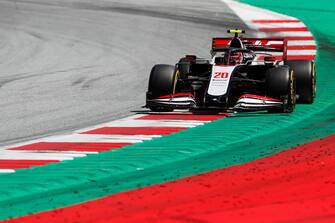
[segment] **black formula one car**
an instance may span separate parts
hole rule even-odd
[[[282,112],[289,113],[293,111],[296,103],[313,103],[316,87],[315,65],[313,61],[307,60],[287,60],[287,40],[283,38],[248,38],[240,37],[239,33],[246,33],[242,30],[228,30],[228,33],[234,33],[234,38],[213,38],[212,42],[211,59],[198,58],[194,55],[188,55],[180,59],[176,66],[161,64],[155,65],[151,71],[146,99],[146,107],[154,111],[172,111],[176,109],[218,109],[222,111],[252,111],[267,110],[271,112]]]

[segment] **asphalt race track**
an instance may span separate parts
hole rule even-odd
[[[335,76],[331,65],[334,60],[335,29],[331,26],[335,21],[335,4],[327,0],[318,1],[294,0],[271,1],[265,0],[215,1],[121,0],[78,0],[74,1],[60,0],[0,0],[0,100],[2,104],[0,124],[0,223],[83,222],[179,222],[278,222],[334,222],[335,210],[334,202],[335,128],[334,116],[335,106]],[[186,54],[208,57],[212,37],[225,35],[227,28],[247,28],[248,35],[260,37],[284,37],[287,41],[287,59],[307,59],[316,61],[317,92],[314,104],[298,104],[292,114],[260,112],[244,113],[195,114],[189,112],[149,113],[143,107],[150,68],[155,63],[175,63],[177,59]],[[261,8],[241,3],[246,2]]]
[[[0,9],[0,146],[48,135],[65,132],[126,116],[139,109],[144,103],[148,75],[152,65],[156,63],[173,63],[186,53],[207,57],[209,53],[211,38],[215,36],[222,36],[227,28],[246,27],[220,0],[201,1],[179,0],[158,0],[106,1],[30,0],[12,1],[0,0]]]

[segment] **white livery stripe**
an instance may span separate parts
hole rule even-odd
[[[249,108],[253,107],[257,107],[261,108],[268,107],[274,107],[272,106],[277,105],[276,103],[270,104],[256,104],[244,103],[242,102],[238,104],[240,107],[251,107]]]
[[[239,103],[244,103],[257,104],[264,105],[265,103],[270,104],[282,104],[282,102],[273,101],[261,99],[251,98],[241,98],[243,99],[239,99],[238,102]]]
[[[193,101],[193,98],[189,97],[175,97],[171,98],[164,98],[160,99],[160,98],[156,100],[159,100],[163,102],[169,102],[171,101],[176,102],[180,102],[189,101],[189,100]]]
[[[220,96],[226,94],[229,86],[229,82],[232,76],[232,74],[235,68],[235,66],[225,66],[213,65],[212,71],[212,75],[210,81],[207,92],[209,95],[216,96]]]

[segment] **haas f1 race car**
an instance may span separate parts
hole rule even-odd
[[[175,66],[162,64],[158,64],[153,67],[150,74],[148,90],[146,96],[146,107],[153,111],[172,111],[176,109],[217,109],[221,111],[255,111],[266,110],[272,112],[280,112],[289,113],[293,111],[296,103],[312,104],[315,96],[316,80],[314,62],[309,60],[287,60],[287,40],[283,38],[245,38],[238,35],[244,30],[228,30],[228,33],[234,33],[234,38],[213,38],[212,42],[211,59],[198,58],[194,55],[188,55],[180,59]]]

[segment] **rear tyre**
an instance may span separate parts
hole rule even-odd
[[[315,65],[313,61],[307,60],[290,60],[285,62],[286,66],[287,65],[293,70],[296,77],[297,91],[298,98],[297,101],[298,103],[311,104],[313,103],[316,93],[316,76]]]
[[[268,110],[271,112],[280,112],[289,113],[293,112],[295,107],[296,101],[296,79],[293,71],[287,66],[281,66],[277,67],[271,68],[267,71],[266,76],[267,94],[269,97],[281,99],[283,102],[283,108],[274,109]]]
[[[171,65],[159,64],[153,67],[150,74],[148,90],[148,95],[149,93],[151,98],[157,98],[161,96],[168,95],[173,93],[175,87],[176,77],[175,67]],[[164,112],[173,111],[174,109],[169,107],[159,106],[149,106],[149,109],[156,112]]]

